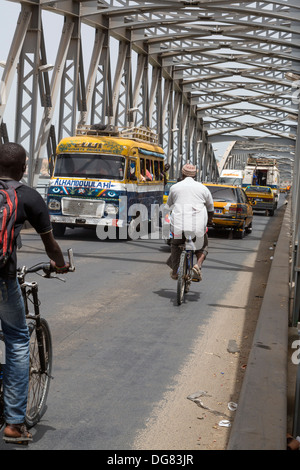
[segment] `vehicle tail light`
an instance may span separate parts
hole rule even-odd
[[[231,204],[229,208],[229,211],[232,215],[233,214],[237,216],[241,215],[243,211],[243,208],[242,207],[235,204]]]

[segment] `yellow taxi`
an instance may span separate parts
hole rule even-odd
[[[247,232],[249,234],[252,230],[253,212],[252,206],[247,196],[242,188],[236,186],[213,183],[203,183],[210,191],[213,197],[214,205],[213,227],[216,229],[229,229],[234,230],[238,238],[243,238]]]
[[[245,192],[253,206],[253,211],[262,211],[266,212],[266,215],[273,216],[277,205],[276,201],[275,196],[271,188],[267,186],[262,186],[250,185],[245,188]]]

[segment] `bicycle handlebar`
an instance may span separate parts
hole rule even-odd
[[[45,277],[51,277],[51,273],[55,273],[56,272],[55,268],[52,267],[50,263],[39,263],[29,268],[24,267],[20,270],[19,271],[20,274],[34,273],[39,271],[43,271],[45,275]],[[68,249],[68,253],[69,265],[68,272],[74,272],[75,270],[75,266],[74,262],[73,251],[72,249]]]

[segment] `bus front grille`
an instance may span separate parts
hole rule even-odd
[[[62,215],[72,216],[79,217],[77,216],[96,217],[102,217],[104,212],[105,205],[105,201],[97,201],[93,199],[88,199],[66,198],[62,198]]]

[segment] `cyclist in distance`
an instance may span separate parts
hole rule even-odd
[[[6,422],[6,426],[4,430],[4,438],[8,437],[18,443],[26,442],[32,440],[32,435],[27,429],[25,423],[29,377],[29,335],[25,317],[25,310],[20,288],[17,278],[17,241],[24,222],[28,221],[40,236],[52,267],[56,272],[63,273],[68,271],[69,263],[66,263],[60,247],[54,238],[47,207],[41,195],[35,190],[21,183],[17,184],[23,176],[26,169],[26,151],[21,145],[14,143],[0,144],[0,181],[4,181],[9,186],[13,186],[16,190],[18,200],[17,215],[15,226],[15,240],[13,253],[5,265],[0,271],[0,317],[6,348],[3,385],[4,395],[4,411]]]
[[[201,268],[207,254],[208,241],[207,230],[207,226],[212,225],[212,220],[214,212],[214,206],[211,194],[207,187],[194,179],[196,175],[196,166],[189,164],[185,164],[182,169],[182,179],[171,187],[168,199],[166,205],[171,211],[170,221],[173,238],[171,238],[171,255],[167,261],[167,265],[172,268],[171,274],[171,278],[176,280],[178,277],[177,273],[179,264],[181,250],[180,247],[190,235],[194,243],[197,262],[192,268],[194,280],[202,281],[202,275]]]

